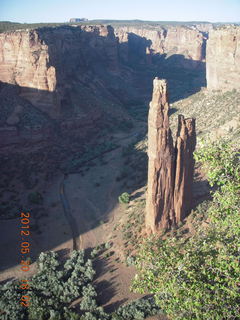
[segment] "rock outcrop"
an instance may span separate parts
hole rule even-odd
[[[57,119],[62,116],[66,117],[66,113],[72,114],[76,112],[83,113],[90,110],[95,103],[87,101],[91,95],[89,91],[99,92],[99,96],[105,96],[107,100],[118,102],[130,95],[129,84],[129,70],[123,66],[131,61],[152,64],[154,56],[169,57],[176,56],[169,63],[183,64],[191,68],[202,61],[203,36],[199,31],[185,27],[170,27],[166,29],[162,27],[150,28],[125,27],[114,29],[110,26],[103,26],[64,26],[53,28],[43,28],[32,30],[12,31],[0,34],[0,81],[9,84],[19,86],[21,97],[25,98],[40,110]],[[181,60],[179,56],[186,57]],[[95,107],[93,113],[97,112]],[[124,83],[127,78],[128,83]],[[99,106],[104,104],[99,102]]]
[[[240,89],[240,27],[226,26],[215,30],[211,30],[209,34],[209,39],[207,43],[207,55],[206,59],[207,73],[207,88],[211,90],[225,90]]]
[[[158,229],[167,229],[172,225],[174,217],[173,206],[174,176],[174,152],[173,141],[168,116],[169,106],[167,96],[167,90],[166,81],[155,79],[154,82],[152,102],[151,100],[148,119],[148,155],[149,159],[148,166],[148,193],[146,207],[146,225],[152,229],[153,233]]]
[[[153,95],[150,105],[148,121],[148,155],[149,159],[148,172],[148,186],[146,208],[146,226],[148,231],[154,233],[160,230],[166,230],[177,224],[185,218],[191,207],[193,174],[194,166],[193,152],[196,144],[195,119],[185,119],[181,114],[179,118],[177,138],[175,148],[173,145],[173,140],[171,130],[169,126],[169,119],[168,115],[169,107],[166,81],[155,78],[153,85]]]

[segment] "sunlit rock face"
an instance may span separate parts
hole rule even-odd
[[[128,65],[129,61],[150,65],[155,62],[154,57],[161,58],[169,65],[184,66],[188,68],[196,68],[203,59],[203,48],[204,40],[202,34],[196,29],[184,27],[170,27],[166,28],[160,27],[155,29],[131,27],[116,28],[116,31],[110,26],[78,26],[74,27],[64,26],[53,28],[42,28],[34,30],[22,30],[0,34],[0,81],[20,87],[19,95],[26,99],[39,109],[51,117],[57,119],[67,114],[84,113],[94,108],[94,114],[99,113],[101,108],[98,107],[98,99],[91,101],[92,96],[103,96],[105,100],[126,103],[137,98],[137,94],[132,94],[129,86],[132,75]],[[89,90],[94,94],[89,94]],[[103,103],[99,103],[101,107]]]
[[[148,155],[149,159],[148,166],[148,183],[146,207],[146,228],[149,233],[153,233],[170,229],[172,226],[177,224],[185,218],[191,208],[192,188],[194,164],[193,153],[196,143],[195,119],[186,119],[180,114],[179,119],[177,137],[175,147],[173,144],[172,134],[169,125],[169,120],[168,113],[169,109],[167,87],[167,81],[155,78],[153,85],[153,94],[150,106],[148,120]]]
[[[207,65],[207,85],[208,89],[213,90],[225,90],[240,89],[240,27],[226,26],[216,30],[211,30],[209,34],[209,39],[207,43],[207,59],[206,57]]]
[[[148,120],[148,155],[149,159],[148,166],[148,185],[146,209],[146,222],[147,228],[154,232],[160,229],[168,229],[173,222],[174,216],[173,198],[174,182],[174,149],[171,131],[169,125],[168,113],[169,107],[167,96],[167,85],[165,80],[154,79],[153,96],[150,105]]]
[[[79,83],[79,87],[84,83],[90,87],[94,82],[91,80],[97,81],[97,77],[101,78],[103,87],[107,81],[107,75],[117,73],[119,69],[118,64],[118,51],[117,41],[114,34],[113,28],[109,26],[85,26],[76,28],[72,27],[44,28],[35,30],[9,32],[0,34],[0,81],[14,85],[18,85],[21,89],[20,95],[28,100],[34,105],[54,118],[58,118],[64,110],[70,106],[71,102],[75,104],[76,97],[73,92],[72,87]],[[105,78],[101,76],[105,73]]]
[[[48,46],[41,40],[37,31],[33,30],[33,31],[12,32],[0,34],[0,80],[3,82],[15,85],[22,87],[21,94],[37,106],[42,107],[47,112],[52,113],[54,104],[54,100],[53,93],[56,88],[56,70],[54,66],[50,65],[49,60],[50,60]],[[44,96],[41,92],[44,91]]]
[[[125,91],[124,99],[127,100],[131,91],[130,86],[124,82],[125,72],[124,66],[119,66],[118,43],[112,26],[83,26],[73,27],[67,26],[52,28],[41,28],[34,30],[23,30],[0,33],[0,125],[2,138],[0,144],[6,145],[27,140],[33,141],[53,138],[55,133],[76,130],[81,137],[85,137],[87,133],[102,127],[114,116],[120,119],[126,116],[121,108],[122,104],[116,93]],[[56,123],[59,128],[56,132]]]
[[[198,66],[197,62],[202,62],[205,58],[205,39],[202,33],[195,28],[181,27],[154,27],[121,27],[115,28],[115,33],[118,38],[120,43],[125,45],[121,47],[120,56],[123,61],[133,61],[139,59],[142,63],[147,62],[143,60],[147,58],[145,54],[146,48],[151,54],[156,56],[161,55],[165,55],[167,58],[175,55],[175,59],[179,64],[180,56],[183,58],[181,64],[185,63],[185,67],[194,68]]]
[[[41,28],[34,30],[23,30],[0,33],[0,109],[3,115],[0,120],[0,124],[7,136],[19,136],[19,130],[25,126],[35,127],[37,132],[44,132],[43,136],[47,137],[52,136],[49,127],[50,120],[65,121],[61,128],[68,127],[71,122],[84,134],[90,124],[89,130],[98,124],[104,126],[101,121],[109,122],[114,117],[119,119],[127,117],[126,113],[122,107],[148,101],[152,89],[145,83],[149,83],[151,67],[162,70],[162,61],[165,69],[179,67],[178,73],[181,77],[184,68],[197,69],[203,60],[203,48],[204,40],[202,34],[197,29],[182,27],[168,27],[167,29],[160,27],[154,29],[129,27],[113,29],[113,27],[100,25],[96,26],[64,26],[53,28]],[[132,62],[142,65],[140,70],[132,68]],[[9,106],[7,111],[5,105]],[[30,136],[34,136],[30,131]]]
[[[49,55],[48,46],[42,42],[37,31],[33,30],[33,31],[12,32],[0,34],[0,80],[7,83],[18,84],[19,86],[33,88],[40,90],[54,91],[56,84],[55,68],[53,66],[49,66]]]
[[[196,136],[195,119],[191,118],[185,120],[183,115],[179,115],[178,120],[178,129],[176,141],[175,152],[175,171],[174,194],[174,207],[175,221],[178,223],[182,221],[186,216],[189,212],[191,208],[191,203],[193,196],[193,184],[194,164],[194,160],[193,153],[195,149],[196,143]]]

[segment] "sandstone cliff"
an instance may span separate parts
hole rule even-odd
[[[155,28],[145,28],[127,27],[114,29],[110,26],[98,26],[64,26],[53,28],[43,28],[2,33],[0,35],[0,97],[0,125],[6,136],[17,137],[8,141],[18,140],[19,128],[33,126],[43,136],[49,136],[50,121],[54,119],[59,122],[74,118],[80,123],[91,123],[95,126],[103,120],[107,122],[114,117],[118,120],[127,116],[121,106],[138,105],[150,100],[151,89],[149,84],[153,74],[161,75],[162,67],[155,67],[155,59],[166,62],[164,73],[169,80],[171,86],[175,87],[175,92],[178,98],[202,86],[202,80],[198,81],[197,77],[202,74],[198,69],[190,80],[183,81],[183,73],[181,69],[172,76],[174,67],[197,68],[202,62],[204,41],[201,33],[195,29],[183,27]],[[145,64],[143,69],[132,68],[129,62]],[[23,136],[32,136],[31,129],[28,134]],[[188,78],[189,74],[184,77]]]
[[[103,123],[114,117],[120,119],[125,117],[124,111],[121,109],[122,103],[121,99],[126,101],[132,94],[129,82],[125,83],[124,78],[128,73],[123,66],[119,66],[118,49],[118,43],[111,26],[93,26],[71,27],[66,26],[54,28],[42,28],[34,30],[26,30],[2,33],[0,35],[0,120],[2,143],[14,143],[28,138],[34,141],[33,137],[46,138],[53,135],[54,130],[51,124],[52,119],[56,119],[60,129],[73,122],[73,128],[79,128],[79,135],[84,136],[87,123],[90,129],[99,125],[104,127]],[[117,95],[118,91],[126,93]],[[31,129],[34,128],[34,135]]]
[[[131,60],[137,57],[143,61],[147,47],[153,55],[164,54],[168,57],[174,55],[183,55],[186,59],[194,61],[203,61],[205,58],[204,48],[205,44],[205,39],[201,32],[195,28],[179,27],[170,27],[166,28],[160,27],[154,27],[120,27],[115,29],[115,33],[118,38],[120,43],[125,43],[125,47],[122,47],[120,54],[121,58],[125,61],[129,59]]]
[[[88,89],[98,92],[109,100],[117,102],[130,96],[128,71],[120,62],[127,63],[131,60],[151,64],[153,56],[183,56],[187,59],[174,62],[178,64],[185,63],[189,68],[197,66],[188,62],[199,62],[203,60],[203,35],[195,29],[180,27],[166,29],[157,27],[152,29],[146,28],[126,27],[114,29],[110,26],[81,26],[75,27],[63,26],[61,27],[0,33],[0,81],[20,87],[20,96],[30,101],[33,105],[54,118],[58,118],[62,115],[85,112],[86,104],[90,110],[93,104],[88,102],[89,94]]]
[[[215,30],[211,30],[209,35],[209,39],[207,43],[207,85],[208,89],[213,90],[232,90],[233,88],[240,89],[240,27],[227,26]]]
[[[111,85],[111,79],[108,79],[118,71],[118,63],[117,42],[113,30],[110,26],[106,27],[102,26],[88,26],[84,27],[71,27],[45,28],[27,31],[19,31],[4,33],[0,34],[0,81],[20,87],[20,95],[30,101],[33,105],[54,118],[58,118],[67,112],[73,115],[75,113],[84,113],[87,106],[90,110],[94,104],[88,102],[89,93],[85,92],[92,89],[97,90],[101,88],[103,94],[110,96],[106,89]],[[76,91],[76,86],[80,89],[78,93]]]
[[[57,106],[55,106],[52,93],[56,87],[56,71],[55,67],[49,64],[49,55],[48,46],[39,38],[39,34],[35,31],[24,31],[22,32],[12,32],[0,34],[0,80],[3,82],[15,85],[22,87],[21,94],[23,96],[34,102],[34,104],[38,106],[39,104],[43,106],[44,111],[49,112],[56,113]],[[44,96],[40,93],[44,90]],[[36,90],[31,91],[31,88]]]
[[[179,116],[178,131],[175,149],[173,146],[173,141],[169,123],[168,112],[169,110],[167,90],[167,85],[166,81],[155,78],[153,85],[153,96],[150,105],[148,121],[148,155],[149,159],[148,172],[148,184],[146,208],[146,226],[148,231],[154,233],[160,230],[165,230],[177,224],[185,218],[191,208],[192,188],[194,164],[193,153],[196,144],[195,119],[186,119],[181,115]]]

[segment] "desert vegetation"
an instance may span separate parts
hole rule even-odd
[[[130,195],[126,192],[122,193],[119,197],[119,202],[123,204],[125,204],[129,203],[130,199]]]
[[[100,307],[97,301],[97,293],[93,284],[95,272],[93,265],[93,261],[99,253],[110,246],[107,245],[92,249],[91,258],[87,258],[85,251],[73,251],[71,255],[64,264],[60,262],[56,253],[52,252],[41,253],[37,261],[38,269],[37,273],[29,280],[29,287],[24,291],[24,295],[30,297],[29,307],[23,307],[20,303],[23,292],[20,281],[8,282],[0,287],[1,296],[0,299],[0,318],[4,320],[18,320],[22,319],[41,320],[49,319],[96,320],[122,320],[143,319],[151,315],[160,314],[160,308],[157,306],[152,298],[144,299],[140,299],[118,308],[114,313],[110,314],[105,313],[102,307]]]
[[[109,152],[119,147],[117,144],[110,141],[103,141],[103,142],[97,145],[87,144],[89,145],[83,145],[81,152],[76,153],[68,160],[66,164],[63,164],[63,168],[62,169],[66,172],[71,172],[78,171],[82,166],[87,164],[91,162],[93,160],[99,157],[102,158],[102,157],[104,153]]]
[[[144,196],[135,198],[137,199],[132,200],[128,207],[126,207],[125,211],[126,217],[120,225],[115,227],[121,229],[122,238],[123,242],[125,259],[127,265],[132,265],[135,259],[135,255],[138,249],[144,238],[145,222],[145,217],[144,219],[146,202]]]
[[[239,235],[240,175],[239,149],[236,145],[224,142],[220,142],[200,148],[195,154],[196,160],[201,162],[207,171],[210,184],[214,188],[212,192],[212,201],[208,203],[206,211],[201,213],[205,216],[198,222],[195,234],[190,237],[178,237],[170,235],[157,238],[149,238],[141,248],[136,261],[138,272],[131,288],[141,293],[149,292],[154,294],[157,303],[171,319],[238,319],[240,315],[239,310],[239,276],[240,272],[239,263]]]
[[[217,90],[210,92],[204,90],[192,95],[186,99],[178,101],[172,104],[170,109],[175,111],[170,118],[173,131],[174,133],[176,129],[176,121],[177,115],[183,113],[187,116],[197,118],[197,126],[196,126],[198,138],[204,138],[208,137],[212,140],[216,140],[222,137],[227,137],[232,140],[237,141],[240,135],[239,116],[240,108],[239,110],[240,102],[240,92],[234,89],[232,91],[222,92]]]

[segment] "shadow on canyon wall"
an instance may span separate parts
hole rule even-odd
[[[206,65],[205,61],[206,53],[206,39],[204,39],[202,50],[202,61],[198,61],[186,58],[183,54],[169,53],[160,54],[155,52],[151,49],[152,41],[143,37],[130,33],[128,40],[128,65],[143,74],[144,74],[144,68],[146,74],[142,80],[144,84],[141,88],[141,90],[145,90],[146,96],[149,100],[151,96],[152,90],[152,78],[157,77],[165,79],[168,81],[169,89],[169,98],[171,103],[172,103],[185,98],[201,90],[202,87],[206,87]],[[121,54],[124,50],[120,50],[120,59],[123,63],[126,62],[126,55]],[[124,44],[120,44],[120,46]]]
[[[21,89],[21,95],[31,101],[34,106],[47,113],[52,118],[71,118],[73,114],[98,114],[105,109],[101,116],[107,111],[116,113],[123,105],[127,111],[129,106],[148,105],[151,98],[153,77],[167,78],[169,85],[169,97],[171,102],[184,98],[200,90],[206,83],[206,67],[204,62],[190,60],[179,54],[156,54],[150,49],[151,41],[130,32],[128,43],[119,43],[114,34],[114,29],[109,25],[105,31],[105,36],[100,35],[99,30],[87,31],[67,26],[58,28],[42,28],[37,30],[40,38],[48,46],[49,58],[48,66],[53,66],[56,71],[56,88],[52,92],[25,87]],[[40,52],[34,52],[36,59],[40,57]],[[115,104],[111,111],[106,105]]]
[[[115,36],[113,27],[107,26],[107,34],[104,36],[100,35],[99,31],[89,32],[82,30],[79,32],[78,28],[68,27],[60,27],[67,32],[63,35],[58,31],[51,28],[43,28],[38,31],[42,40],[47,44],[50,58],[49,65],[56,66],[57,90],[63,94],[62,101],[63,105],[62,110],[66,109],[65,104],[70,108],[74,108],[73,106],[76,102],[66,83],[70,83],[74,90],[79,90],[79,87],[74,87],[77,83],[82,85],[82,89],[89,89],[96,94],[112,101],[125,105],[136,105],[143,102],[148,104],[150,98],[152,93],[152,81],[154,77],[158,77],[167,79],[169,83],[169,93],[170,103],[187,97],[197,92],[206,86],[206,65],[204,61],[206,54],[206,41],[203,42],[202,51],[202,57],[203,61],[195,61],[182,54],[177,54],[173,52],[166,54],[160,54],[156,53],[151,49],[152,41],[132,33],[128,33],[128,42],[119,43],[118,38]]]
[[[63,40],[59,34],[59,39],[53,41],[52,34],[41,31],[41,37],[49,47],[50,53],[50,60],[48,64],[56,66],[57,85],[56,90],[52,92],[2,83],[0,87],[0,106],[1,140],[11,139],[14,145],[9,157],[5,155],[1,157],[1,172],[4,172],[4,184],[0,187],[11,189],[10,183],[18,176],[20,180],[25,181],[26,189],[22,190],[18,197],[26,198],[26,193],[36,189],[36,182],[44,174],[48,182],[53,178],[54,173],[65,174],[64,168],[61,164],[76,158],[76,154],[81,158],[86,152],[85,146],[91,143],[92,150],[96,149],[104,132],[107,144],[112,133],[116,129],[126,133],[129,128],[129,136],[136,129],[124,127],[127,118],[135,119],[130,113],[126,118],[112,106],[120,106],[127,111],[132,107],[142,104],[146,110],[152,94],[152,81],[155,76],[167,79],[169,83],[170,103],[184,98],[200,90],[205,84],[205,63],[193,61],[177,54],[170,56],[153,54],[150,58],[146,53],[146,49],[151,45],[151,41],[133,34],[129,38],[129,46],[127,56],[128,62],[124,61],[123,54],[126,58],[126,44],[115,44],[112,30],[109,26],[109,34],[108,38],[98,35],[101,45],[83,49],[77,42],[81,34],[76,33],[74,40],[70,37]],[[123,167],[119,170],[118,181],[112,179],[112,183],[123,183],[119,188],[119,193],[126,191],[131,192],[145,185],[147,177],[147,158],[146,153],[135,150],[133,144],[125,150],[126,156]],[[21,141],[30,142],[38,142],[47,141],[48,145],[36,150],[32,149],[29,154],[24,154],[17,146]],[[48,244],[45,250],[50,250],[62,243],[59,238]],[[9,197],[9,203],[1,204],[2,211],[11,209],[12,203]],[[97,219],[90,227],[84,227],[83,233],[100,225]],[[7,263],[8,267],[18,264],[19,261],[12,257]],[[89,32],[81,31],[85,38],[85,43],[93,37]],[[107,219],[111,210],[107,209],[102,214],[101,220]],[[32,211],[40,214],[44,213],[44,209],[40,206]],[[136,135],[135,143],[142,140],[144,133]],[[118,195],[114,193],[113,208],[118,202]],[[90,158],[84,165],[91,169],[92,159]],[[52,118],[51,106],[58,117]],[[101,161],[101,153],[94,158]],[[120,151],[124,152],[123,147],[116,146]],[[106,152],[111,151],[111,146],[107,147]],[[106,44],[108,48],[108,54],[104,48]],[[147,111],[146,116],[144,122],[147,123]],[[18,203],[14,204],[16,211]],[[17,190],[14,185],[13,191]],[[72,27],[63,27],[68,29]]]

